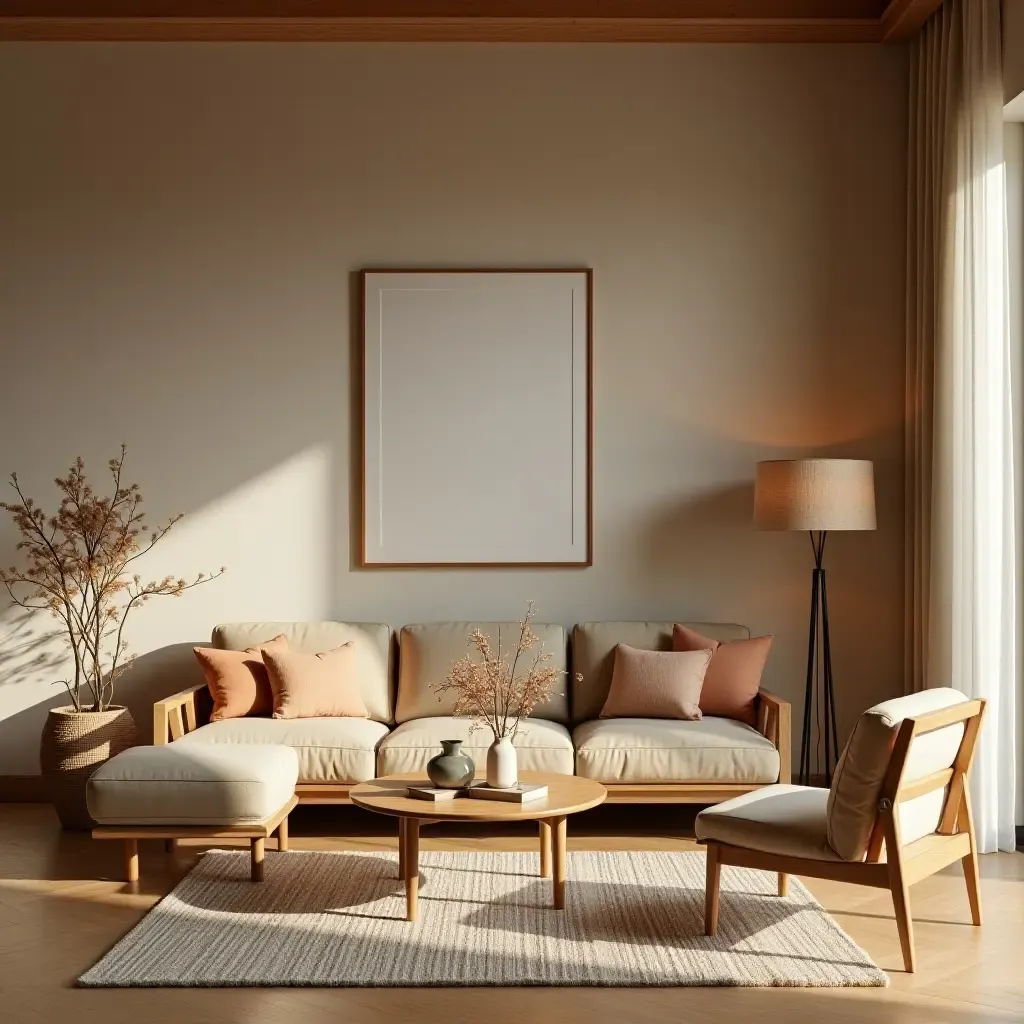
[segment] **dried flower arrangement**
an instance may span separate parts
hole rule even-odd
[[[467,638],[467,644],[479,654],[481,661],[474,661],[470,653],[455,662],[448,676],[433,687],[440,701],[445,693],[455,693],[454,716],[474,719],[471,729],[490,728],[496,742],[504,737],[514,738],[523,719],[556,695],[555,684],[566,673],[552,666],[553,654],[547,651],[530,625],[535,613],[534,605],[529,601],[525,616],[519,620],[520,632],[514,651],[502,652],[499,638],[496,652],[492,647],[490,638],[479,629],[474,629]],[[538,645],[526,674],[517,675],[520,659]]]
[[[23,608],[49,611],[63,624],[64,638],[74,658],[74,678],[60,680],[67,688],[77,712],[104,712],[112,706],[115,680],[132,663],[122,634],[130,611],[155,596],[177,596],[220,575],[226,570],[199,575],[191,581],[171,576],[144,583],[140,575],[128,573],[129,566],[155,546],[184,515],[178,514],[161,526],[150,530],[140,509],[143,499],[138,484],[121,485],[126,448],[122,444],[120,457],[108,462],[113,482],[113,496],[99,495],[87,481],[83,459],[78,458],[65,476],[54,481],[62,496],[56,514],[49,515],[23,493],[16,473],[11,475],[11,485],[18,497],[17,503],[0,502],[0,508],[10,513],[22,538],[16,547],[25,553],[27,568],[0,569],[0,579],[14,603]]]

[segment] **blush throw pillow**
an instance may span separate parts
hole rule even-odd
[[[606,701],[600,714],[600,718],[654,718],[700,720],[702,716],[698,703],[705,674],[712,656],[711,650],[682,653],[643,650],[620,644],[615,649],[612,681]]]
[[[209,691],[213,700],[213,707],[210,722],[249,716],[270,715],[273,709],[273,695],[262,651],[287,649],[287,637],[282,633],[263,644],[239,651],[210,648],[194,648],[194,654],[203,669]]]
[[[763,672],[772,643],[772,635],[721,643],[679,624],[675,624],[673,630],[673,649],[680,652],[711,649],[712,653],[700,697],[700,707],[704,715],[735,719],[756,727],[756,700]]]
[[[350,641],[335,649],[317,654],[302,653],[289,650],[264,652],[274,697],[273,718],[280,719],[323,717],[342,717],[365,718],[369,715],[360,693],[356,651],[354,643]]]

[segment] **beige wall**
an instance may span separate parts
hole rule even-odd
[[[467,617],[514,617],[531,597],[545,620],[669,617],[736,620],[777,636],[766,682],[795,701],[803,689],[810,555],[805,536],[754,533],[750,526],[751,481],[758,458],[813,454],[861,456],[877,461],[880,529],[873,535],[836,535],[829,548],[835,662],[843,729],[864,706],[902,690],[902,479],[905,52],[883,47],[4,46],[0,50],[0,326],[5,390],[0,409],[0,470],[16,469],[35,494],[79,452],[96,468],[126,439],[131,476],[141,482],[154,514],[189,513],[147,569],[183,573],[228,564],[228,576],[191,596],[144,609],[130,638],[141,653],[205,638],[217,619],[333,617],[391,622]],[[595,565],[587,571],[360,571],[354,568],[352,272],[377,265],[591,265],[595,275]],[[32,635],[9,616],[0,666],[0,773],[35,772],[38,729],[56,670],[32,665]],[[177,688],[184,674],[126,681],[123,693],[142,714],[152,693]],[[14,536],[2,526],[0,556],[8,563]],[[165,651],[144,659],[144,670],[174,659]]]

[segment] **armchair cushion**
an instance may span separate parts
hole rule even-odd
[[[903,720],[962,703],[969,698],[953,688],[934,688],[887,701],[868,709],[860,717],[838,763],[829,795],[827,817],[827,833],[830,844],[843,858],[859,861],[865,857],[877,814],[877,803],[897,734]],[[904,769],[903,783],[912,782],[951,766],[965,732],[962,722],[914,738]],[[901,841],[906,844],[934,831],[941,815],[943,791],[939,790],[900,804]]]
[[[826,840],[826,812],[828,792],[821,788],[790,785],[772,785],[761,790],[739,796],[702,810],[695,820],[695,832],[699,840],[717,842],[766,853],[811,859],[836,861],[841,859]]]
[[[595,720],[578,726],[572,734],[576,750],[576,774],[604,783],[629,782],[715,782],[765,784],[779,780],[780,754],[771,741],[747,725],[730,719],[707,717],[699,721],[629,718]]]

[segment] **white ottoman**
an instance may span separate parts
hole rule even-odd
[[[207,745],[172,743],[168,745],[134,747],[117,755],[94,772],[87,785],[87,805],[97,824],[92,833],[95,838],[124,840],[127,881],[138,880],[138,839],[161,838],[171,841],[183,838],[249,838],[251,843],[252,879],[257,882],[263,878],[264,841],[276,830],[279,850],[287,850],[287,817],[297,802],[294,792],[298,774],[298,755],[292,748],[280,745]]]

